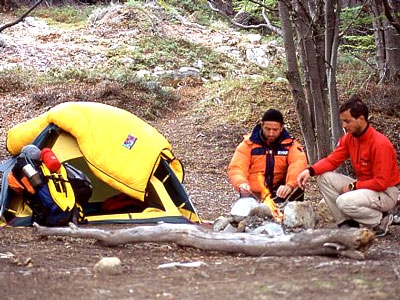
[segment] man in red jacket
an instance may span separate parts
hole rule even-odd
[[[297,186],[297,176],[303,169],[307,167],[307,159],[304,151],[302,147],[287,131],[284,126],[284,122],[282,114],[278,110],[272,109],[268,109],[263,116],[261,123],[256,125],[250,134],[246,135],[243,140],[237,147],[228,168],[228,173],[230,181],[235,189],[239,192],[242,197],[252,196],[264,201],[267,197],[273,199],[277,202],[283,202],[289,195],[292,200],[303,200],[303,191],[300,189],[294,190]]]
[[[397,162],[397,155],[393,145],[388,138],[374,129],[368,121],[368,109],[358,96],[352,96],[348,101],[340,106],[340,118],[346,134],[341,138],[333,152],[327,157],[322,159],[300,173],[297,179],[299,186],[304,189],[306,183],[310,176],[318,175],[317,182],[320,190],[339,228],[358,227],[362,226],[373,230],[377,236],[385,236],[394,217],[390,212],[397,204],[399,191],[397,186],[400,182],[400,174]],[[339,167],[349,157],[356,175],[356,179],[333,171]]]

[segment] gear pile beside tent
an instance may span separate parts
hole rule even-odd
[[[22,148],[32,144],[41,150],[50,149],[62,164],[83,172],[87,177],[92,189],[90,197],[85,203],[80,203],[84,221],[91,223],[153,223],[161,221],[169,223],[199,223],[200,219],[183,186],[183,168],[180,161],[175,156],[167,139],[153,127],[130,112],[108,105],[92,102],[67,102],[56,106],[45,113],[11,128],[7,135],[7,149],[12,157],[0,164],[0,170],[2,177],[0,197],[0,212],[1,222],[13,226],[30,225],[35,221],[35,215],[25,198],[26,194],[16,192],[10,188],[8,178],[20,155]]]

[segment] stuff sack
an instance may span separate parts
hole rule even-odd
[[[63,163],[66,170],[68,180],[70,183],[74,192],[76,202],[80,205],[83,206],[88,203],[92,196],[93,190],[92,183],[85,173],[71,165],[67,163]]]

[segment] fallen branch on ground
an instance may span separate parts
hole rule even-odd
[[[45,227],[33,224],[39,234],[49,236],[68,236],[80,238],[90,238],[95,239],[107,246],[114,246],[127,243],[150,242],[164,243],[168,242],[175,243],[181,246],[189,246],[204,250],[221,251],[235,253],[241,253],[252,256],[313,256],[317,255],[334,256],[342,256],[357,259],[364,259],[364,252],[373,244],[374,234],[366,229],[349,229],[345,230],[333,229],[308,230],[297,234],[271,237],[264,235],[254,235],[246,233],[232,233],[214,232],[196,225],[176,224],[164,224],[153,226],[140,226],[110,231],[96,228],[82,228],[72,224],[68,227]]]

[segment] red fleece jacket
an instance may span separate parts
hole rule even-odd
[[[339,167],[346,159],[350,158],[352,164],[357,177],[356,189],[369,189],[380,192],[385,190],[389,187],[394,186],[400,183],[400,174],[397,162],[397,155],[393,145],[387,137],[377,131],[370,125],[360,137],[356,137],[348,133],[341,138],[333,152],[327,157],[312,165],[315,175],[318,175],[328,171],[332,171]]]

